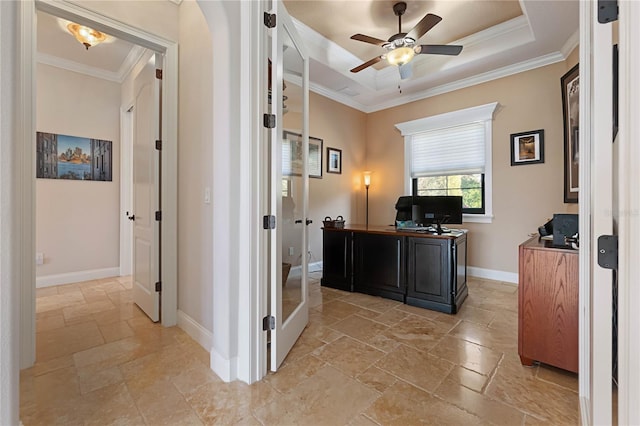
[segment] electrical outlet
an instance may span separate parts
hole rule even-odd
[[[294,247],[289,247],[289,256],[290,256],[294,255]]]
[[[35,258],[36,265],[43,265],[44,263],[44,254],[40,252],[37,252]]]

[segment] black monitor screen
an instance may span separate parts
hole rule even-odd
[[[421,226],[433,224],[462,224],[462,196],[414,196],[412,208],[412,220]]]
[[[397,211],[396,217],[396,221],[408,221],[412,220],[412,208],[414,196],[400,196],[397,201],[395,207]]]

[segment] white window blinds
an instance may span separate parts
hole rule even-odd
[[[485,173],[485,123],[481,121],[471,123],[421,132],[411,135],[411,178],[417,177],[451,175]]]
[[[282,175],[291,175],[293,171],[292,164],[292,148],[291,146],[292,142],[288,139],[284,138],[282,142]]]

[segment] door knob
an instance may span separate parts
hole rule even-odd
[[[313,221],[309,219],[306,219],[306,224],[307,226],[311,224],[312,222],[313,224]]]
[[[129,216],[129,212],[126,212],[126,214],[127,218],[131,221],[134,221],[135,220],[135,216],[134,214],[130,215]]]
[[[296,221],[295,219],[295,224],[300,224],[302,223],[302,219],[297,219]]]

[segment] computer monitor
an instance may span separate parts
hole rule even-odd
[[[412,219],[418,226],[435,225],[437,232],[442,233],[442,224],[462,224],[462,196],[414,196],[412,207]]]
[[[397,211],[396,216],[396,221],[408,221],[412,220],[412,214],[413,196],[400,196],[397,201],[395,207]]]

